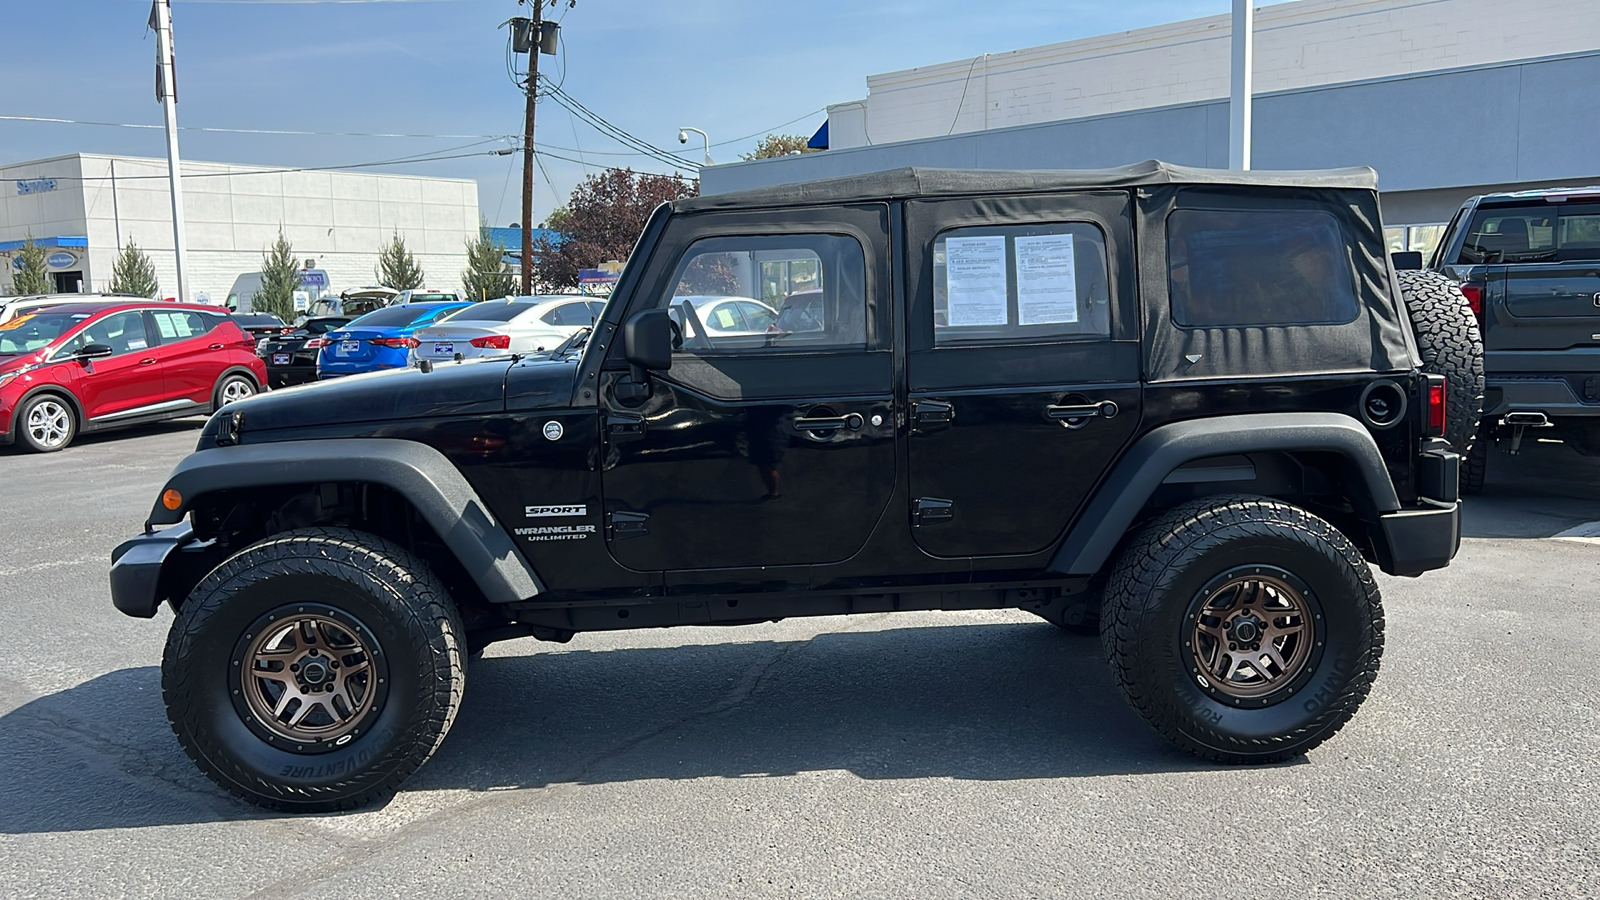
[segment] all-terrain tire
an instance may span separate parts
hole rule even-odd
[[[169,633],[162,665],[162,686],[170,723],[184,749],[204,773],[223,788],[261,807],[283,811],[316,812],[353,808],[388,796],[433,754],[445,736],[459,708],[464,688],[465,629],[446,590],[424,561],[389,541],[348,529],[307,528],[274,535],[235,554],[205,577],[184,602]],[[300,623],[309,622],[307,646],[315,646],[318,627],[345,635],[368,650],[359,685],[338,691],[371,698],[360,717],[348,717],[353,733],[303,743],[283,719],[273,722],[249,704],[252,690],[270,690],[275,682],[259,677],[259,640],[291,621],[289,645],[303,641]],[[351,650],[324,640],[324,660]],[[347,677],[363,660],[357,656],[344,656]],[[297,707],[291,702],[283,714],[291,720]]]
[[[1367,565],[1351,542],[1330,524],[1300,508],[1267,497],[1207,497],[1171,509],[1148,523],[1123,549],[1111,573],[1101,611],[1102,639],[1114,679],[1132,708],[1170,742],[1208,760],[1232,764],[1270,763],[1301,755],[1336,733],[1351,717],[1367,695],[1378,670],[1384,638],[1384,622],[1379,590]],[[1293,676],[1287,668],[1271,692],[1254,698],[1229,695],[1240,685],[1205,679],[1196,627],[1215,587],[1229,578],[1261,579],[1263,575],[1299,586],[1307,628],[1275,645],[1288,655],[1290,640],[1303,641],[1307,654]],[[1267,616],[1273,626],[1291,626],[1293,619]]]
[[[1488,459],[1493,442],[1493,438],[1487,423],[1481,423],[1479,431],[1471,447],[1462,460],[1460,476],[1460,489],[1463,494],[1476,495],[1482,493],[1487,471]]]
[[[1478,324],[1456,282],[1441,274],[1425,270],[1398,270],[1396,274],[1421,357],[1423,371],[1445,376],[1447,383],[1447,414],[1445,436],[1460,456],[1469,457],[1479,438],[1479,420],[1482,414],[1485,388],[1482,339]]]

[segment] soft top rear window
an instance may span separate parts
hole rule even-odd
[[[1167,219],[1171,315],[1178,325],[1191,328],[1342,324],[1354,321],[1360,313],[1352,272],[1338,220],[1320,210],[1225,210],[1177,209]]]

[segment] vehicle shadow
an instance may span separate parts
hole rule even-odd
[[[1580,524],[1600,521],[1600,458],[1582,456],[1562,444],[1526,441],[1516,457],[1496,449],[1490,453],[1483,494],[1466,498],[1463,507],[1463,536],[1477,538],[1548,538]]]
[[[1067,635],[1042,623],[956,625],[824,634],[810,640],[591,650],[516,645],[527,655],[487,657],[473,664],[464,705],[444,746],[404,789],[484,791],[656,779],[775,777],[822,770],[848,771],[863,779],[943,778],[985,780],[1032,779],[1204,770],[1208,764],[1168,746],[1124,705],[1105,668],[1095,640]],[[200,775],[167,729],[155,667],[115,671],[77,687],[32,701],[0,718],[0,834],[93,830],[272,817],[227,796]]]
[[[198,433],[204,426],[207,420],[204,416],[193,416],[76,435],[69,446],[58,452],[67,453],[86,447],[140,438],[183,433]],[[38,455],[17,443],[0,447],[0,456],[33,456]]]

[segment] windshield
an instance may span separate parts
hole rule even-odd
[[[382,308],[366,314],[349,322],[347,327],[351,329],[365,327],[388,327],[407,326],[426,319],[437,311],[437,307],[394,306]]]
[[[45,347],[89,317],[90,313],[57,313],[42,312],[31,315],[25,315],[0,324],[0,355],[13,355],[32,352]]]
[[[492,300],[466,307],[440,321],[455,323],[470,321],[483,321],[506,322],[531,309],[534,304],[526,303],[499,303]]]

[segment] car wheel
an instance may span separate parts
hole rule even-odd
[[[248,377],[241,375],[229,375],[222,379],[215,388],[214,408],[220,408],[234,402],[254,396],[258,391],[256,383]]]
[[[1482,339],[1477,322],[1456,282],[1438,273],[1424,270],[1401,270],[1396,273],[1421,356],[1423,372],[1444,375],[1447,381],[1446,437],[1460,456],[1469,457],[1480,435],[1478,425],[1482,411],[1485,389]]]
[[[1134,709],[1169,741],[1204,758],[1225,763],[1271,763],[1303,754],[1340,730],[1364,700],[1377,673],[1383,642],[1383,616],[1378,586],[1355,546],[1330,524],[1298,507],[1264,497],[1206,498],[1174,508],[1148,524],[1123,551],[1111,574],[1102,611],[1102,638],[1115,680]]]
[[[1489,452],[1493,442],[1492,430],[1487,423],[1480,423],[1478,433],[1471,447],[1463,458],[1460,479],[1460,489],[1464,494],[1475,495],[1480,494],[1483,489],[1487,471]]]
[[[352,808],[389,795],[436,751],[454,719],[464,690],[464,628],[445,588],[423,561],[391,542],[350,530],[314,528],[281,533],[245,549],[207,575],[184,602],[170,631],[162,663],[162,687],[171,726],[188,755],[219,786],[261,807],[289,811],[327,811]]]
[[[67,400],[53,394],[41,394],[31,399],[20,408],[18,416],[17,432],[21,442],[27,448],[36,452],[51,452],[61,450],[70,444],[75,437],[77,425],[75,412]]]

